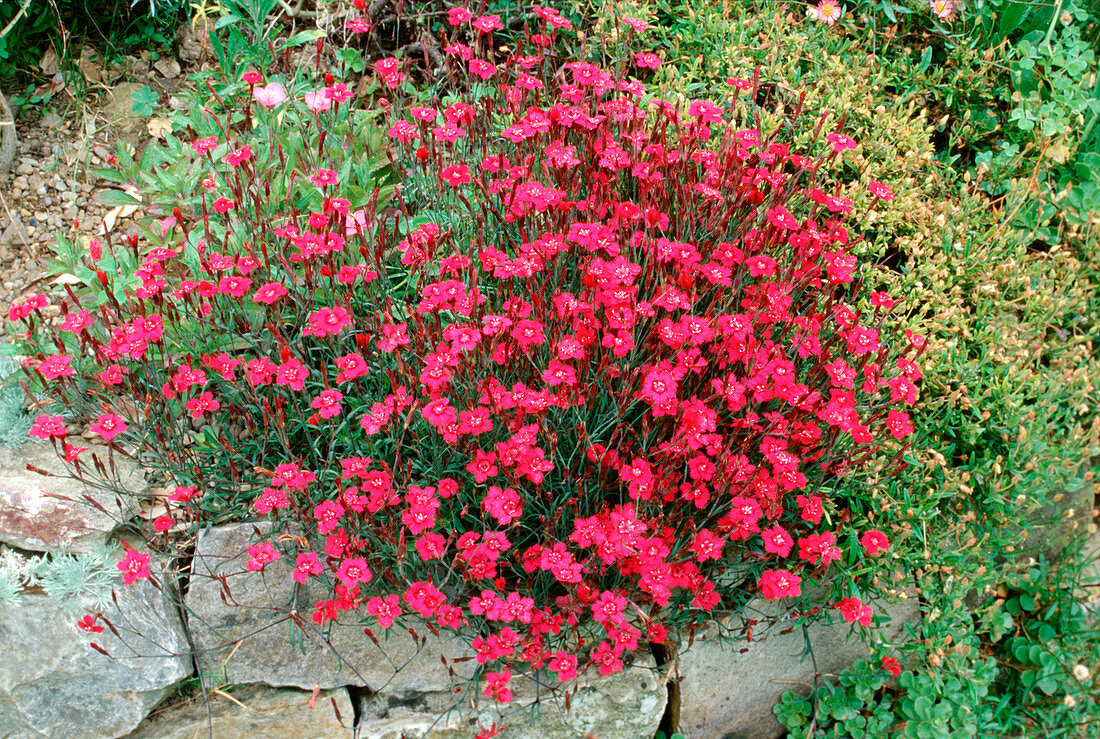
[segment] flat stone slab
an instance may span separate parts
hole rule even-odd
[[[317,685],[324,689],[347,685],[363,686],[375,690],[432,692],[449,690],[453,683],[443,662],[473,655],[469,647],[457,637],[435,637],[424,628],[419,644],[405,629],[373,629],[380,646],[366,636],[355,614],[341,614],[342,621],[326,625],[327,640],[311,619],[314,603],[330,597],[321,582],[311,582],[295,590],[291,566],[286,557],[268,565],[262,573],[245,571],[248,546],[257,541],[254,530],[269,531],[269,522],[216,527],[201,535],[197,541],[190,584],[185,601],[201,674],[211,676],[212,682],[253,683],[313,689]],[[299,627],[288,617],[292,609],[297,611]],[[223,601],[223,584],[215,576],[224,578],[228,590]]]
[[[176,605],[147,580],[125,587],[119,578],[115,591],[118,600],[102,613],[119,631],[118,637],[109,628],[98,634],[86,633],[76,626],[82,612],[45,594],[23,593],[15,606],[0,611],[0,646],[0,736],[93,739],[122,736],[132,730],[179,682],[193,674],[189,648]],[[89,645],[93,642],[106,650],[108,657]]]
[[[50,444],[28,443],[17,449],[0,447],[0,542],[25,550],[44,551],[67,547],[74,552],[88,551],[95,545],[105,542],[119,521],[129,518],[135,510],[139,496],[148,488],[138,468],[120,455],[114,455],[122,489],[135,494],[120,496],[108,491],[94,488],[69,477],[69,471]],[[93,451],[106,460],[106,448],[93,448],[84,453],[89,459]],[[27,469],[28,464],[52,474],[45,476]],[[89,502],[84,496],[90,497],[96,504]]]
[[[395,693],[386,691],[365,697],[361,704],[357,739],[472,739],[480,728],[505,727],[501,736],[510,739],[576,739],[580,737],[595,737],[599,739],[648,739],[654,735],[665,711],[667,700],[666,682],[649,655],[638,654],[634,664],[619,673],[605,677],[592,669],[571,685],[568,709],[561,685],[553,675],[542,686],[528,676],[514,676],[509,686],[515,693],[509,704],[496,704],[471,686],[455,692],[417,693]]]
[[[209,706],[200,697],[155,712],[125,739],[192,739],[211,735],[217,739],[264,737],[283,739],[351,739],[353,732],[354,710],[347,690],[320,691],[311,709],[312,692],[293,689],[279,689],[258,685],[251,685],[221,694],[208,694]]]
[[[827,625],[816,623],[808,626],[805,633],[793,620],[765,628],[762,624],[753,629],[753,641],[719,640],[717,627],[710,627],[676,658],[674,678],[679,678],[679,729],[689,739],[769,739],[783,735],[783,729],[771,710],[783,693],[800,683],[813,684],[816,675],[839,673],[849,668],[855,661],[869,656],[869,650],[857,636],[849,636],[853,625],[843,622]],[[906,635],[906,625],[920,622],[919,603],[914,596],[898,604],[875,605],[876,612],[884,610],[891,620],[882,629],[883,638],[888,641],[903,641]],[[746,618],[767,619],[779,613],[777,604],[758,598],[747,605],[742,615],[731,618],[725,625],[734,634],[740,633]]]

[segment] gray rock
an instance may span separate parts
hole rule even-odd
[[[217,681],[237,683],[261,682],[269,685],[327,689],[343,685],[368,686],[371,690],[412,691],[445,691],[452,685],[445,663],[472,654],[468,646],[457,638],[435,637],[425,630],[418,644],[407,631],[375,629],[381,648],[365,635],[354,614],[331,626],[326,639],[311,619],[313,604],[330,597],[322,583],[313,581],[298,589],[291,578],[291,564],[284,558],[268,565],[262,573],[246,572],[247,548],[256,538],[253,530],[269,531],[268,522],[214,528],[198,537],[192,568],[192,576],[185,601],[201,673]],[[228,590],[223,599],[222,575]],[[298,624],[289,616],[294,610]]]
[[[561,684],[553,677],[539,685],[531,676],[515,676],[510,683],[514,693],[511,703],[498,705],[471,687],[454,692],[400,694],[387,691],[365,697],[360,704],[359,739],[467,739],[475,736],[480,727],[488,728],[494,724],[505,727],[503,737],[510,739],[574,739],[587,736],[603,739],[636,739],[654,736],[665,710],[668,695],[665,681],[649,655],[638,655],[635,663],[619,673],[605,677],[592,670],[569,685],[570,695],[568,709]]]
[[[18,215],[12,214],[11,220],[0,234],[0,244],[7,245],[24,245],[29,243],[30,238],[26,228],[20,219]]]
[[[831,625],[811,624],[805,633],[792,622],[780,622],[765,629],[760,623],[754,628],[751,642],[720,640],[718,626],[712,626],[676,656],[673,675],[679,684],[679,730],[690,739],[765,739],[782,736],[782,728],[772,713],[772,708],[783,693],[800,683],[811,685],[817,675],[837,673],[849,668],[857,659],[869,657],[869,650],[855,635],[849,636],[852,625],[842,622]],[[891,619],[883,628],[883,639],[900,642],[906,636],[905,624],[917,624],[920,617],[918,599],[911,597],[900,603],[879,606]],[[733,617],[723,624],[723,632],[741,634],[747,619],[768,620],[780,612],[776,603],[757,598],[747,605],[742,615]]]
[[[281,739],[325,739],[352,738],[354,713],[350,697],[345,689],[322,691],[318,694],[313,708],[308,707],[313,696],[311,692],[292,689],[277,689],[255,684],[227,693],[232,699],[216,694],[209,695],[209,714],[201,697],[157,711],[125,739],[193,739],[210,735],[219,739],[234,739],[240,737],[269,737]]]
[[[45,595],[24,593],[18,606],[0,613],[0,725],[3,737],[41,737],[75,739],[123,736],[139,724],[151,708],[192,672],[188,644],[175,604],[147,580],[128,587],[119,581],[115,591],[118,600],[103,613],[119,632],[118,637],[109,629],[97,634],[84,633],[76,625],[78,617],[68,605]],[[109,657],[89,646],[93,642],[104,648]]]
[[[1043,554],[1049,559],[1056,560],[1068,544],[1081,534],[1084,528],[1091,519],[1095,500],[1095,489],[1092,481],[1083,481],[1075,485],[1069,485],[1065,490],[1047,495],[1039,508],[1026,517],[1032,529],[1025,533],[1025,526],[1012,527],[1024,540],[1013,555],[1015,559]]]
[[[27,550],[46,551],[64,546],[75,552],[86,551],[96,544],[104,542],[120,520],[128,519],[136,507],[139,495],[148,489],[140,471],[125,458],[115,454],[115,463],[121,487],[132,495],[120,495],[88,486],[67,476],[69,472],[50,444],[28,443],[17,449],[0,447],[0,542]],[[84,453],[87,460],[93,452],[106,461],[106,449],[98,446]],[[27,469],[28,464],[52,474],[46,477]],[[95,503],[90,503],[84,496],[90,497]]]
[[[111,99],[101,110],[110,125],[126,127],[143,118],[133,111],[134,100],[132,94],[141,90],[145,85],[133,82],[122,82],[115,86],[111,93]]]

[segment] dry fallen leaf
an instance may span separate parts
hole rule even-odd
[[[130,217],[140,209],[140,205],[122,205],[112,208],[105,216],[99,230],[99,235],[104,235],[112,231],[118,219]],[[128,195],[135,199],[139,199],[139,194],[137,190],[130,185],[122,190]],[[92,199],[96,199],[95,194]]]
[[[60,65],[59,58],[52,44],[42,56],[39,62],[39,67],[42,73],[49,76],[57,74],[60,70]]]
[[[94,49],[88,46],[82,47],[79,63],[79,67],[84,78],[91,83],[104,83],[104,70],[100,62],[100,58]]]
[[[172,133],[172,125],[169,120],[162,118],[151,118],[146,125],[148,131],[151,136],[158,139],[165,138],[167,134]]]
[[[162,57],[153,63],[153,67],[162,75],[168,79],[173,79],[179,76],[181,72],[181,66],[176,60],[166,57]]]

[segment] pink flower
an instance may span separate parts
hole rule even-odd
[[[954,16],[955,7],[952,0],[930,0],[930,6],[932,13],[942,20],[951,20]]]
[[[244,73],[242,79],[250,85],[256,85],[262,82],[262,76],[256,71],[251,70]]]
[[[372,579],[372,574],[368,568],[366,561],[361,557],[343,559],[336,572],[336,576],[343,582],[345,586],[351,588],[360,582],[367,583]]]
[[[565,682],[577,676],[577,671],[578,661],[576,656],[569,654],[562,650],[555,652],[549,663],[549,668],[552,672],[556,672],[560,681]]]
[[[126,585],[131,585],[139,579],[147,579],[151,577],[151,573],[149,568],[150,558],[149,554],[130,549],[126,553],[123,559],[117,564],[117,568],[123,575],[123,580]]]
[[[843,14],[843,8],[837,0],[823,0],[815,7],[811,7],[808,11],[808,15],[812,18],[830,25],[834,24]]]
[[[793,230],[797,229],[799,225],[797,220],[783,205],[778,205],[766,211],[766,215],[769,223],[778,228],[786,230]]]
[[[40,439],[44,441],[53,437],[60,439],[65,439],[65,420],[60,416],[46,416],[44,412],[34,418],[34,426],[31,427],[30,435],[36,439]]]
[[[246,563],[246,570],[250,571],[262,571],[267,564],[275,561],[283,556],[279,552],[275,550],[271,542],[264,542],[259,545],[251,545],[247,548],[251,559]]]
[[[868,189],[874,197],[886,201],[890,201],[894,199],[894,195],[889,187],[881,182],[871,181],[868,184]]]
[[[99,633],[104,631],[104,627],[94,623],[100,616],[100,614],[86,614],[77,622],[77,626],[84,631],[91,633]]]
[[[834,152],[839,154],[848,149],[855,149],[858,145],[856,141],[847,135],[833,132],[826,135],[826,139],[833,147]]]
[[[441,177],[452,187],[457,187],[458,185],[471,182],[469,172],[469,168],[465,165],[451,165],[444,168],[441,173]]]
[[[226,163],[232,167],[236,167],[254,156],[250,147],[247,144],[226,154],[224,158]]]
[[[512,675],[509,670],[505,669],[498,672],[487,672],[486,677],[487,685],[484,691],[485,695],[500,703],[506,703],[510,702],[513,696],[513,691],[507,687]]]
[[[174,490],[173,494],[168,499],[173,502],[184,502],[199,497],[199,493],[196,486],[177,486]]]
[[[469,63],[469,67],[470,73],[478,77],[483,80],[487,80],[495,75],[497,71],[496,67],[492,64],[486,61],[478,59],[472,59]]]
[[[277,369],[276,382],[279,385],[289,387],[293,390],[300,391],[304,388],[304,382],[309,374],[309,369],[296,358],[292,358],[287,361],[279,365]]]
[[[345,102],[353,96],[353,92],[343,83],[337,83],[329,87],[326,87],[324,91],[327,97],[335,102],[340,103]]]
[[[404,73],[401,69],[401,64],[395,57],[387,57],[375,63],[375,69],[379,76],[387,86],[392,90],[397,89],[404,79]]]
[[[833,532],[826,532],[822,534],[811,534],[798,540],[799,552],[799,558],[807,561],[815,565],[827,566],[829,562],[839,560],[841,556],[840,550],[835,545],[835,538]]]
[[[343,329],[351,324],[352,318],[345,308],[337,306],[330,308],[320,308],[309,316],[309,326],[303,330],[303,335],[310,335],[319,338],[338,335]]]
[[[111,441],[118,435],[124,433],[127,429],[127,425],[122,418],[114,414],[101,414],[96,421],[89,425],[88,430],[93,433],[97,434],[106,441]]]
[[[323,571],[323,567],[317,556],[314,552],[305,552],[297,555],[295,567],[292,578],[296,582],[301,583],[305,583],[310,576],[319,574]]]
[[[215,148],[218,144],[218,140],[216,136],[212,136],[196,140],[191,143],[191,148],[197,153],[202,154]]]
[[[304,95],[304,100],[308,109],[316,113],[328,110],[332,107],[332,100],[326,95],[324,90],[310,91]]]
[[[415,125],[405,120],[398,120],[392,125],[388,131],[388,135],[401,143],[408,143],[415,139],[420,139],[420,133]]]
[[[61,355],[55,354],[47,357],[38,367],[39,371],[47,380],[50,380],[65,376],[71,376],[75,373],[71,365],[73,357],[68,355]]]
[[[472,13],[467,8],[461,7],[457,7],[448,9],[448,23],[453,26],[457,26],[470,21],[473,17]]]
[[[201,393],[198,397],[188,400],[185,404],[186,409],[191,412],[192,418],[197,419],[201,418],[206,411],[215,411],[220,409],[220,402],[214,398],[211,392],[207,391]]]
[[[339,371],[336,380],[339,383],[347,382],[358,377],[366,376],[369,372],[369,368],[363,356],[357,353],[353,353],[339,357],[335,360],[335,364]]]
[[[758,586],[763,597],[767,599],[776,599],[791,596],[799,596],[801,592],[800,584],[802,579],[797,575],[785,570],[768,570],[763,573],[758,581]]]
[[[317,411],[318,416],[325,419],[333,417],[339,414],[342,409],[340,402],[345,396],[338,391],[330,389],[324,391],[311,401],[311,407]]]
[[[117,364],[111,364],[106,367],[100,372],[99,377],[100,381],[109,386],[114,385],[121,384],[125,377],[125,369],[121,366]]]
[[[262,87],[255,87],[253,90],[253,96],[258,104],[267,107],[274,107],[283,102],[287,99],[287,94],[283,85],[278,82],[272,82],[267,85]]]
[[[888,538],[882,531],[876,530],[868,530],[861,536],[860,541],[861,545],[869,556],[873,556],[881,552],[887,551],[890,547],[890,542]]]
[[[438,559],[442,557],[446,548],[446,539],[440,535],[435,533],[430,532],[422,535],[415,541],[415,548],[422,559],[426,561],[434,559]]]
[[[896,439],[901,440],[914,433],[914,427],[908,413],[894,409],[891,409],[888,414],[886,424],[892,436]]]
[[[282,297],[288,294],[286,287],[281,283],[276,282],[266,284],[257,289],[253,296],[253,302],[270,305],[274,303]]]
[[[793,547],[794,541],[790,534],[781,526],[777,524],[762,532],[761,535],[764,540],[765,548],[766,552],[777,554],[781,557],[788,557]]]
[[[478,17],[471,25],[480,33],[488,33],[497,30],[502,30],[504,26],[499,16],[495,15],[487,15]]]
[[[850,623],[857,622],[864,626],[870,626],[873,612],[870,606],[864,605],[860,599],[855,597],[848,597],[839,601],[834,607],[840,611],[842,616],[846,622]]]
[[[394,623],[395,619],[401,615],[400,600],[399,596],[395,594],[391,594],[384,599],[378,597],[374,597],[369,600],[366,605],[367,612],[377,618],[380,626],[384,628],[389,628]]]
[[[309,178],[315,185],[321,188],[338,184],[338,178],[336,172],[330,169],[318,169]]]
[[[371,29],[371,24],[364,18],[353,18],[345,23],[345,28],[355,33],[359,34],[368,33]]]
[[[490,486],[488,492],[482,502],[482,508],[500,524],[506,526],[521,516],[523,508],[521,499],[518,493],[512,488],[506,488],[502,489],[498,486]]]

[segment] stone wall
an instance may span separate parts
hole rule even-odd
[[[261,573],[244,570],[246,547],[263,521],[215,528],[199,536],[188,566],[156,562],[155,581],[114,588],[117,600],[102,612],[112,627],[94,635],[81,631],[76,623],[82,612],[42,592],[24,593],[17,607],[0,614],[0,739],[122,737],[134,739],[205,736],[342,737],[368,739],[457,739],[475,736],[479,726],[505,725],[503,736],[536,739],[649,739],[666,718],[692,739],[777,736],[781,731],[770,710],[777,697],[793,683],[812,684],[817,675],[843,670],[868,652],[846,624],[792,629],[783,623],[754,632],[752,642],[718,640],[718,626],[656,656],[640,652],[623,672],[608,677],[586,674],[570,687],[567,700],[555,678],[533,675],[513,677],[514,700],[501,708],[466,683],[476,664],[467,645],[455,636],[411,635],[403,629],[377,630],[377,644],[355,623],[338,623],[322,633],[309,617],[318,593],[291,587],[287,563],[279,559]],[[72,480],[29,473],[26,465],[62,473],[50,447],[30,444],[16,453],[0,449],[0,543],[27,552],[86,549],[115,535],[114,523],[133,514],[133,500],[87,489]],[[919,621],[917,602],[888,606],[890,638]],[[762,619],[774,615],[775,604],[757,601],[747,611]],[[141,490],[141,476],[132,469],[122,475],[131,490]],[[741,633],[744,622],[735,618],[720,625],[727,632]],[[176,582],[171,572],[191,571],[188,582]]]

